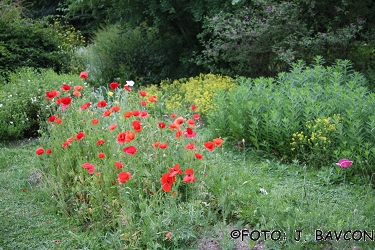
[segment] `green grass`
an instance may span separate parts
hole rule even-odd
[[[240,242],[230,239],[230,231],[234,229],[278,230],[284,234],[281,241],[268,240],[259,242],[267,249],[347,249],[355,246],[361,249],[375,249],[375,244],[372,240],[363,241],[315,241],[315,230],[320,229],[326,234],[329,230],[366,230],[370,232],[374,230],[375,220],[373,209],[375,207],[374,190],[367,181],[353,183],[338,178],[335,165],[318,170],[296,165],[286,165],[273,160],[266,160],[251,152],[238,152],[228,143],[225,147],[217,150],[215,155],[217,164],[211,167],[205,180],[208,192],[206,204],[209,212],[200,232],[191,232],[191,237],[180,244],[180,249],[197,249],[205,239],[212,238],[224,249],[234,249]],[[120,229],[91,228],[78,223],[71,217],[64,216],[56,208],[53,197],[45,178],[41,184],[36,184],[34,173],[38,158],[34,156],[38,141],[23,145],[0,145],[0,249],[125,249],[121,236],[125,232]],[[292,238],[296,236],[295,230],[302,230],[301,242],[297,242]],[[191,219],[191,223],[199,223],[200,217],[194,214],[195,219]],[[195,207],[195,204],[185,204],[184,208]],[[264,188],[269,194],[262,194],[259,188]],[[184,216],[189,216],[189,211],[183,211]],[[176,238],[179,232],[173,232]],[[151,220],[153,214],[149,214]]]

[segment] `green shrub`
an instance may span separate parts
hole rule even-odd
[[[40,126],[44,122],[47,115],[45,111],[48,106],[46,99],[46,94],[44,90],[46,88],[54,89],[61,92],[60,88],[63,83],[76,84],[80,83],[79,77],[71,75],[59,75],[51,70],[45,70],[39,71],[29,68],[21,68],[16,72],[9,74],[9,83],[6,83],[0,87],[0,136],[1,140],[6,140],[23,138],[37,135],[38,130]]]
[[[70,64],[74,54],[73,50],[77,47],[84,45],[83,40],[78,31],[68,25],[55,22],[50,25],[48,20],[34,20],[24,17],[22,11],[22,7],[7,1],[0,3],[0,71],[1,77],[7,77],[8,73],[13,71],[20,67],[51,68],[58,72],[66,72],[70,70]]]
[[[349,54],[357,49],[356,39],[369,42],[373,39],[363,37],[361,31],[364,26],[363,16],[368,15],[371,11],[365,14],[367,7],[356,3],[322,2],[315,2],[311,4],[306,1],[285,1],[265,0],[255,2],[251,6],[231,12],[220,12],[213,16],[206,17],[203,23],[203,31],[198,35],[203,47],[202,53],[198,56],[196,62],[204,66],[214,73],[221,73],[233,77],[237,75],[250,77],[269,76],[274,76],[279,72],[287,70],[292,62],[303,60],[311,63],[316,55],[322,55],[329,63],[333,63],[337,59],[350,59]],[[330,21],[326,20],[327,15],[332,15]],[[330,11],[337,8],[342,11]],[[361,59],[354,63],[361,63]],[[358,11],[358,15],[354,14]]]
[[[229,92],[219,92],[214,99],[215,108],[208,115],[209,127],[213,133],[230,136],[239,140],[243,139],[255,149],[278,155],[281,159],[289,161],[296,160],[314,166],[322,166],[336,162],[341,158],[350,158],[367,170],[373,172],[375,146],[374,141],[375,116],[373,114],[373,105],[375,98],[375,94],[370,93],[365,86],[367,80],[360,74],[352,70],[349,61],[339,61],[331,67],[323,67],[317,59],[317,64],[307,68],[302,62],[294,65],[291,73],[280,73],[277,78],[237,79],[240,85]]]
[[[101,85],[105,85],[115,80],[123,82],[126,80],[132,79],[142,84],[157,83],[166,78],[174,78],[182,74],[177,68],[180,63],[178,60],[178,55],[175,56],[176,61],[172,61],[168,58],[174,57],[174,48],[181,45],[175,44],[175,38],[171,37],[167,40],[160,40],[157,28],[156,30],[143,25],[133,28],[122,27],[119,25],[109,25],[98,30],[95,34],[92,43],[83,51],[79,54],[84,57],[84,66],[89,71],[91,84]]]

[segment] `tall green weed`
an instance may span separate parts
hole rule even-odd
[[[276,155],[281,159],[288,161],[296,160],[300,162],[319,167],[335,163],[339,158],[350,158],[364,170],[373,173],[375,160],[373,153],[375,149],[374,141],[375,117],[373,113],[373,104],[375,100],[375,94],[369,92],[366,86],[366,79],[359,73],[352,70],[350,62],[340,60],[331,67],[325,67],[321,65],[321,58],[317,58],[317,64],[308,67],[301,62],[294,65],[290,73],[281,73],[275,78],[258,78],[254,79],[244,78],[238,78],[239,86],[228,92],[219,92],[214,99],[214,109],[208,114],[209,127],[213,133],[218,133],[233,137],[238,140],[243,139],[256,150],[261,150]]]

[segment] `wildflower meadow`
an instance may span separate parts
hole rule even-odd
[[[90,96],[92,89],[84,82],[88,75],[86,71],[79,74],[83,82],[78,85],[63,84],[60,89],[47,90],[45,98],[51,102],[45,140],[35,151],[43,169],[48,169],[52,174],[48,181],[54,189],[54,195],[61,212],[74,217],[90,226],[122,227],[126,230],[129,244],[135,244],[132,237],[136,234],[136,238],[153,237],[165,238],[167,233],[171,231],[175,223],[170,220],[148,230],[161,230],[162,234],[150,236],[148,232],[138,231],[140,224],[146,223],[143,212],[146,207],[162,206],[164,211],[160,216],[172,209],[176,209],[188,201],[193,201],[194,207],[186,209],[203,209],[208,192],[205,180],[209,179],[215,157],[214,151],[218,151],[224,142],[222,138],[208,138],[201,134],[200,114],[195,112],[197,108],[193,103],[188,114],[163,114],[163,104],[159,103],[157,96],[148,94],[137,86],[133,81],[127,81],[123,87],[117,82],[112,82],[105,88],[96,89]]]

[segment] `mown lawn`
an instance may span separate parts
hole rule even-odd
[[[216,171],[220,173],[215,181],[217,185],[211,192],[215,195],[218,203],[225,204],[218,213],[217,220],[206,227],[206,233],[200,235],[179,249],[206,249],[210,246],[214,249],[249,249],[255,245],[259,248],[259,243],[265,249],[375,249],[374,240],[364,235],[375,230],[374,198],[374,190],[368,181],[353,183],[336,178],[335,166],[317,170],[297,165],[286,165],[274,160],[265,160],[250,152],[246,153],[233,151],[227,147],[221,151]],[[39,172],[36,167],[35,149],[39,142],[30,142],[21,144],[0,146],[0,249],[126,249],[121,240],[121,232],[111,231],[102,232],[97,229],[91,229],[77,223],[71,218],[63,216],[55,209],[54,197],[44,179],[39,183]],[[264,241],[262,236],[252,233],[253,242],[249,236],[252,228],[263,234],[268,229],[273,235]],[[240,230],[241,236],[236,240],[231,239],[230,234],[232,230]],[[302,232],[299,242],[293,238],[298,236],[298,232]],[[243,236],[245,243],[239,244]],[[260,192],[261,187],[268,193]]]

